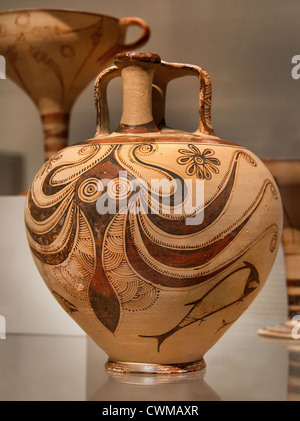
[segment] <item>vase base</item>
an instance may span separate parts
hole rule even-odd
[[[262,336],[266,336],[275,338],[284,339],[298,339],[294,337],[296,336],[293,332],[293,328],[297,325],[289,320],[284,323],[272,326],[267,326],[263,328],[258,329],[257,333]]]
[[[124,362],[108,360],[105,365],[106,370],[110,372],[121,373],[136,373],[159,374],[176,374],[193,372],[205,369],[206,365],[205,361],[203,359],[193,362],[174,364],[162,364],[144,363]]]

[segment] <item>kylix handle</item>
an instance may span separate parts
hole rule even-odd
[[[126,33],[128,27],[131,26],[137,26],[141,27],[142,31],[141,35],[138,40],[128,44],[119,43],[119,47],[121,47],[121,50],[125,51],[129,50],[133,50],[140,47],[145,44],[148,40],[150,36],[150,29],[146,22],[143,20],[139,18],[133,17],[125,17],[120,19],[120,25],[121,31],[123,35]]]

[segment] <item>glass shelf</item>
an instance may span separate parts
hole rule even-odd
[[[112,375],[107,373],[104,367],[107,355],[85,336],[7,334],[6,339],[0,339],[0,401],[100,401],[104,402],[123,401],[278,401],[300,400],[300,341],[269,339],[257,335],[257,329],[264,325],[264,318],[244,314],[205,356],[207,366],[205,370],[183,375],[142,375],[138,374]]]

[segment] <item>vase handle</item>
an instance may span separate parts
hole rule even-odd
[[[124,37],[125,35],[128,27],[131,26],[138,26],[142,28],[142,33],[139,39],[131,43],[127,44],[119,43],[119,46],[122,51],[132,50],[142,46],[143,45],[147,42],[150,36],[150,29],[146,22],[143,20],[139,18],[133,17],[123,17],[125,18],[120,18],[119,22],[120,22],[121,33]]]
[[[181,77],[189,75],[193,75],[198,77],[200,86],[199,103],[199,124],[196,133],[203,133],[203,134],[215,136],[215,134],[211,122],[211,98],[212,94],[211,83],[208,73],[198,66],[186,64],[172,63],[161,61],[161,65],[157,67],[154,76],[153,85],[158,93],[156,97],[156,103],[153,104],[153,112],[155,112],[155,108],[159,109],[160,115],[155,118],[156,123],[161,127],[165,124],[164,117],[165,96],[167,84],[172,80]]]
[[[116,77],[120,76],[121,72],[116,66],[111,66],[100,73],[95,82],[94,89],[94,99],[96,108],[97,118],[97,124],[95,136],[103,135],[107,135],[110,133],[109,126],[109,114],[107,100],[107,86],[110,81]]]

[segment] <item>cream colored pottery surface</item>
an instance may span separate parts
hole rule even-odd
[[[25,215],[28,239],[37,267],[52,293],[73,318],[108,354],[114,360],[157,363],[184,363],[199,360],[248,307],[263,286],[271,270],[280,242],[282,221],[281,202],[273,177],[260,160],[244,148],[215,144],[210,141],[175,142],[171,140],[142,142],[136,137],[131,137],[131,143],[106,143],[97,139],[65,149],[48,161],[37,175],[29,192]],[[152,179],[172,181],[178,189],[178,180],[190,185],[185,194],[197,201],[196,191],[186,180],[202,180],[204,195],[194,213],[177,212],[173,205],[166,214],[158,203],[164,194],[163,188],[149,196]],[[114,198],[114,191],[118,192],[118,199],[128,199],[127,205],[118,207],[116,212],[106,213],[99,207],[102,199]],[[141,212],[141,206],[152,203],[153,213]],[[202,211],[202,220],[191,224],[186,223]],[[134,188],[136,179],[142,180],[139,190]],[[126,173],[125,181],[120,175]]]

